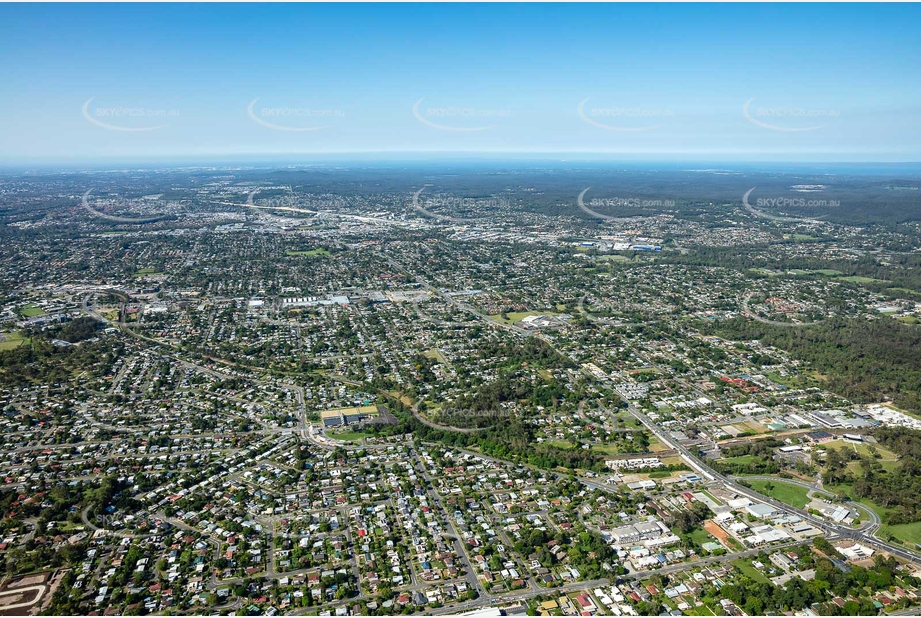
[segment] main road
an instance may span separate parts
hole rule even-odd
[[[826,532],[830,536],[846,538],[883,550],[910,562],[921,563],[921,555],[907,549],[894,546],[877,538],[870,532],[876,525],[872,520],[859,529],[854,529],[822,520],[807,512],[763,495],[712,469],[671,436],[666,430],[656,424],[646,415],[638,409],[618,390],[617,392],[628,404],[628,411],[663,443],[673,448],[686,463],[704,478],[721,483],[738,494],[751,500],[766,503],[782,511],[795,513],[815,527]]]

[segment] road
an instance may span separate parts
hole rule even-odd
[[[578,300],[577,310],[589,321],[603,324],[615,327],[620,327],[624,328],[640,326],[642,324],[629,322],[622,322],[605,318],[600,318],[593,315],[584,308],[584,303],[586,299],[586,295],[584,295]]]
[[[824,222],[817,219],[813,219],[779,216],[770,214],[756,209],[749,202],[749,197],[756,187],[753,187],[744,194],[742,199],[743,207],[751,214],[757,217],[777,222],[792,223],[821,224]]]
[[[434,486],[432,480],[424,464],[420,464],[417,457],[410,461],[417,473],[421,475],[425,483],[426,490],[433,502],[438,508],[440,512],[446,519],[454,540],[455,552],[462,562],[466,572],[465,575],[469,589],[476,590],[479,596],[489,600],[489,595],[481,587],[471,560],[462,536],[457,529],[453,520],[443,502],[441,496]]]
[[[686,463],[704,478],[720,482],[740,495],[754,501],[767,503],[782,511],[795,513],[813,526],[826,532],[827,536],[846,538],[885,551],[910,562],[921,563],[921,555],[906,549],[894,546],[875,537],[870,531],[874,525],[871,521],[864,528],[856,530],[821,519],[801,509],[796,508],[761,494],[740,484],[734,480],[721,474],[710,468],[676,440],[672,438],[668,432],[654,423],[630,402],[627,409],[663,443],[675,449]]]
[[[761,316],[751,310],[749,306],[750,300],[753,294],[749,293],[743,297],[741,304],[742,313],[747,317],[755,320],[759,322],[775,326],[784,327],[803,327],[821,323],[823,320],[811,322],[782,322],[768,319]]]

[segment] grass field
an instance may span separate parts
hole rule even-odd
[[[732,562],[731,564],[738,569],[745,575],[757,582],[762,583],[770,583],[770,580],[762,573],[755,569],[746,559],[741,559]]]
[[[777,372],[769,372],[765,375],[772,381],[790,388],[802,388],[809,385],[809,381],[805,375],[801,374],[782,376]]]
[[[624,262],[628,262],[633,261],[629,257],[622,255],[616,254],[614,255],[603,255],[598,257],[599,261]]]
[[[689,535],[694,542],[701,546],[705,543],[710,542],[715,540],[707,531],[702,528],[695,528]]]
[[[33,305],[24,308],[20,310],[21,316],[28,318],[44,315],[45,313],[42,309],[38,307]]]
[[[611,455],[617,455],[623,453],[623,449],[616,444],[593,444],[590,449],[594,452],[601,453]]]
[[[153,276],[165,274],[158,271],[154,268],[150,267],[144,267],[146,268],[141,268],[137,270],[134,274],[135,277],[146,276]]]
[[[721,458],[720,461],[728,463],[748,464],[753,462],[755,457],[751,455],[745,455],[741,456]]]
[[[446,360],[440,351],[436,349],[432,348],[427,350],[423,354],[424,356],[436,360],[442,364],[446,364]]]
[[[752,419],[741,424],[742,425],[735,425],[743,431],[753,431],[757,433],[764,433],[770,430],[764,424],[756,420]]]
[[[765,495],[769,496],[786,504],[799,508],[804,508],[810,501],[807,495],[809,490],[803,487],[777,479],[772,481],[756,480],[752,480],[748,481],[755,490]],[[768,490],[766,486],[771,483],[773,488]]]
[[[773,277],[782,275],[782,273],[763,268],[749,268],[747,271],[759,274]]]
[[[871,445],[867,443],[859,443],[849,442],[842,440],[834,440],[823,444],[820,448],[847,449],[852,450],[863,456],[872,457],[870,450]],[[878,444],[872,445],[880,456],[879,462],[885,467],[887,463],[893,464],[898,461],[897,455],[893,452]]]
[[[890,472],[894,471],[897,468],[898,464],[897,460],[878,459],[877,461],[885,471]],[[853,474],[858,475],[862,474],[862,468],[858,461],[852,461],[847,463],[847,470]]]
[[[902,292],[911,294],[917,296],[921,295],[921,292],[907,288],[901,287],[891,287],[886,289],[887,291],[896,292]]]
[[[839,280],[851,282],[860,284],[873,283],[884,283],[888,281],[869,277],[859,276],[848,276],[846,277],[840,277]]]
[[[355,431],[345,431],[341,432],[328,434],[331,438],[343,441],[358,441],[374,436],[371,433]]]
[[[24,338],[17,333],[0,333],[0,351],[3,351],[15,349],[24,344],[28,344],[29,340],[28,338]]]
[[[111,321],[118,321],[119,317],[119,310],[115,308],[108,308],[106,309],[99,309],[98,313],[107,319]]]
[[[921,522],[912,522],[914,523],[895,525],[882,525],[879,532],[883,535],[888,533],[906,543],[907,546],[914,548],[914,544],[918,543],[921,544]]]
[[[691,607],[686,610],[683,610],[684,614],[690,616],[715,616],[716,614],[706,605],[702,605],[699,607]]]
[[[702,491],[701,493],[703,494],[715,503],[716,505],[721,506],[723,503],[710,493],[706,491]]]
[[[314,248],[316,249],[299,251],[297,250],[286,250],[285,253],[286,256],[329,256],[330,252],[323,248]]]

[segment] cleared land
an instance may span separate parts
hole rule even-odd
[[[158,271],[154,268],[150,267],[144,267],[146,268],[141,268],[137,270],[134,274],[135,277],[146,276],[152,276],[165,274]]]
[[[341,431],[343,432],[329,433],[329,437],[335,439],[343,441],[358,441],[374,436],[370,433],[357,431]]]
[[[757,582],[762,583],[770,583],[770,580],[762,573],[753,567],[751,563],[744,559],[740,559],[732,562],[731,564],[745,575]]]
[[[315,248],[317,249],[305,250],[286,250],[284,255],[291,256],[329,256],[330,252],[326,249],[322,248]]]
[[[809,490],[804,487],[785,482],[780,479],[770,481],[760,480],[752,480],[748,481],[753,488],[760,493],[767,495],[786,504],[803,509],[810,501],[808,494]]]
[[[17,333],[0,333],[0,351],[12,350],[17,348],[21,345],[29,343],[29,339],[23,337]]]
[[[442,364],[448,364],[444,356],[439,350],[433,348],[426,350],[423,354],[424,356],[435,360]]]
[[[33,306],[26,307],[20,310],[21,315],[28,318],[43,315],[45,314],[44,310],[38,307],[33,305]]]

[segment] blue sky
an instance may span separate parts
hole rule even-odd
[[[597,4],[425,4],[333,5],[169,4],[29,5],[0,4],[0,53],[0,160],[7,162],[188,159],[248,155],[448,153],[599,154],[620,160],[831,161],[921,161],[921,7],[916,5],[810,4],[601,5]]]

